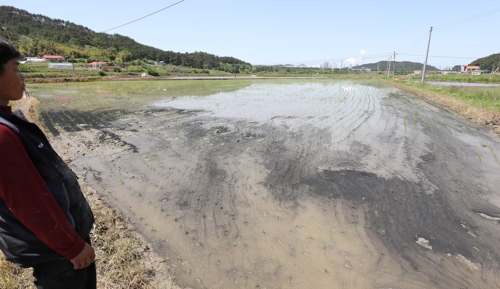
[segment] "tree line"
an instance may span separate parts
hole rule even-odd
[[[24,56],[40,56],[44,54],[55,54],[64,56],[67,60],[88,62],[97,61],[112,61],[121,62],[135,60],[163,61],[168,64],[204,69],[213,69],[231,72],[251,71],[251,64],[233,57],[222,57],[204,52],[184,53],[163,50],[138,43],[131,38],[117,34],[98,33],[86,27],[64,20],[54,19],[38,14],[32,14],[27,11],[10,6],[0,6],[0,18],[5,29],[1,30],[1,37],[10,38]]]
[[[480,58],[470,63],[470,65],[479,66],[482,70],[486,70],[495,71],[500,65],[500,53],[496,53],[486,57]]]

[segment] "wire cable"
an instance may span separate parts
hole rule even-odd
[[[495,13],[500,12],[500,7],[494,9],[471,17],[465,18],[456,22],[453,22],[449,24],[435,28],[435,30],[438,30],[446,28],[466,22],[470,21],[487,16]]]
[[[479,57],[469,57],[451,56],[445,56],[429,55],[429,57],[438,58],[454,58],[471,59],[476,59]],[[412,54],[408,54],[402,53],[399,55],[414,56],[424,57],[426,55]]]
[[[142,17],[124,24],[120,25],[110,29],[102,31],[104,32],[108,32],[108,31],[116,29],[138,21],[155,14],[167,9],[180,3],[185,1],[186,0],[182,0],[180,1],[175,3],[159,10]]]
[[[412,50],[413,49],[424,40],[427,36],[428,35],[424,35],[422,38],[409,49],[404,52],[406,53]]]

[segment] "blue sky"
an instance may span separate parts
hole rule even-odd
[[[470,62],[478,58],[500,52],[499,22],[500,16],[500,2],[496,0],[452,1],[448,0],[422,1],[365,0],[337,1],[313,0],[306,1],[262,0],[243,1],[227,0],[188,0],[142,20],[108,32],[128,36],[141,43],[162,49],[183,52],[202,51],[223,56],[233,56],[253,64],[299,64],[314,65],[326,60],[339,66],[341,61],[351,57],[359,57],[362,49],[367,52],[359,64],[387,60],[389,53],[396,51],[398,60],[423,62],[426,49],[430,26],[434,26],[430,50],[429,64],[442,68]],[[88,0],[74,5],[71,1],[53,0],[40,1],[28,0],[2,0],[2,5],[8,5],[53,18],[67,20],[101,32],[149,14],[172,4],[180,0],[105,1]],[[440,28],[483,13],[495,10],[499,12],[446,28]]]

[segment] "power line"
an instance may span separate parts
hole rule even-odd
[[[167,9],[180,3],[185,1],[186,0],[182,0],[180,1],[175,3],[171,5],[161,9],[152,13],[137,19],[121,25],[115,27],[107,30],[102,31],[104,32],[107,32],[114,29],[119,28],[124,26],[138,21],[155,14]]]
[[[454,58],[471,59],[476,59],[479,57],[467,57],[451,56],[441,56],[433,55],[429,55],[429,57],[438,58]],[[402,53],[399,55],[413,56],[417,56],[421,57],[426,55],[414,54],[408,54]]]
[[[466,22],[470,21],[487,16],[495,13],[500,12],[500,7],[494,9],[471,17],[465,18],[456,22],[453,22],[447,25],[442,26],[435,28],[436,30],[441,29],[460,24]]]
[[[404,52],[408,52],[410,51],[423,41],[427,36],[428,35],[424,35],[422,38],[409,49]]]

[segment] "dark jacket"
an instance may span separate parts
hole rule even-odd
[[[88,237],[94,221],[94,217],[90,208],[82,193],[75,174],[51,147],[46,137],[37,126],[0,109],[0,125],[6,125],[18,133],[25,145],[28,155],[67,218],[79,236],[83,239]],[[19,221],[7,207],[4,201],[0,198],[0,248],[9,260],[20,266],[28,267],[34,264],[50,261],[62,257],[46,245],[34,234]]]

